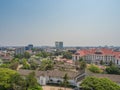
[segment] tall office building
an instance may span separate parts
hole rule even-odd
[[[55,44],[56,49],[62,49],[63,47],[63,42],[60,42],[56,41]]]
[[[28,46],[28,50],[32,50],[33,48],[33,44],[29,44]]]
[[[25,50],[32,50],[33,48],[33,44],[29,44],[29,45],[25,47]]]

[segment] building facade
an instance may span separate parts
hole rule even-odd
[[[89,49],[79,50],[72,56],[72,60],[75,61],[80,60],[80,58],[82,58],[88,63],[100,64],[101,61],[105,63],[105,64],[109,64],[111,61],[115,64],[119,66],[120,66],[120,52],[113,51],[112,49],[102,48],[95,49],[97,48],[93,49]]]
[[[17,54],[23,55],[25,52],[25,47],[19,47],[21,48],[16,48],[15,51],[15,55],[19,55]]]
[[[63,42],[60,42],[56,41],[55,44],[56,49],[62,49],[63,47]]]

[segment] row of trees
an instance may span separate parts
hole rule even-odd
[[[0,65],[0,67],[5,68],[9,68],[15,70],[17,70],[20,65],[22,65],[22,67],[20,68],[25,69],[29,69],[33,70],[37,69],[38,65],[38,64],[33,61],[28,62],[28,60],[24,58],[22,59],[15,58],[9,63],[7,63]]]
[[[104,61],[102,59],[100,62],[101,65],[106,65]],[[114,65],[114,64],[111,60],[108,65],[110,66]]]
[[[50,57],[54,54],[48,52],[42,51],[41,52],[36,54],[36,56],[38,56],[44,58]]]
[[[72,59],[72,53],[67,51],[56,51],[52,53],[47,52],[43,51],[40,52],[35,55],[43,58],[45,58],[55,56],[57,56],[62,55],[64,59],[65,58],[68,59]]]

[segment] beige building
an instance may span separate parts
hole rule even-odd
[[[102,48],[100,49],[89,49],[79,50],[72,56],[72,60],[75,61],[80,60],[80,58],[82,58],[88,63],[92,63],[97,64],[101,63],[99,62],[102,61],[106,64],[109,64],[110,60],[111,61],[117,65],[120,66],[120,52],[116,52],[110,49]]]

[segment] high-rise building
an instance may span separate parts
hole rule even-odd
[[[55,43],[55,47],[58,49],[62,49],[63,47],[63,42],[60,42],[56,41]]]
[[[25,47],[25,50],[32,50],[33,48],[33,44],[29,44],[29,45]]]
[[[28,50],[32,50],[33,48],[33,44],[29,44],[28,46]]]

